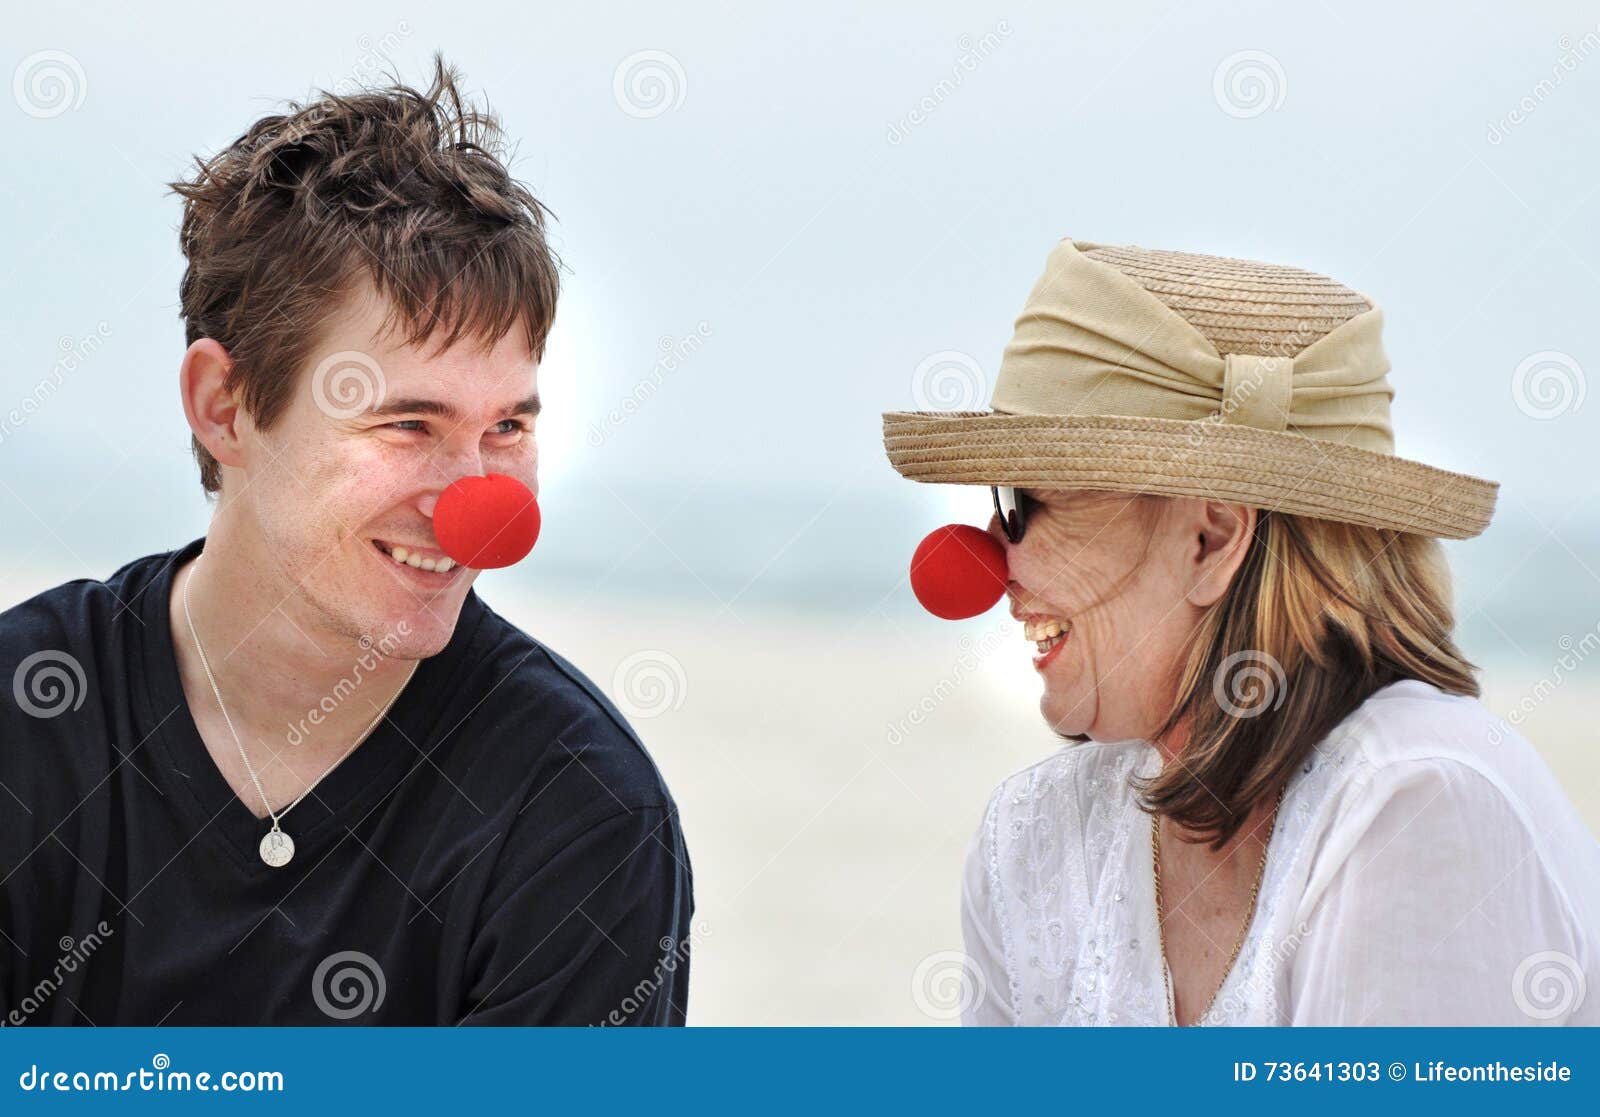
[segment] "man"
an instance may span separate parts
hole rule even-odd
[[[675,806],[649,756],[616,710],[577,669],[491,611],[471,589],[478,571],[456,565],[438,548],[430,522],[439,494],[458,477],[501,472],[536,490],[537,367],[555,313],[559,264],[545,242],[543,207],[501,164],[498,122],[462,106],[454,73],[435,57],[432,85],[324,98],[263,119],[174,189],[184,197],[182,309],[189,343],[178,378],[204,487],[217,501],[207,535],[173,552],[134,560],[104,581],[70,581],[0,615],[0,781],[6,794],[0,837],[0,1018],[6,1024],[683,1024],[693,877]]]

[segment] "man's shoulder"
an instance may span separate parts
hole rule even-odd
[[[140,595],[173,552],[161,552],[129,560],[104,579],[88,578],[72,579],[36,593],[0,611],[0,671],[9,679],[25,660],[49,653],[68,654],[79,648],[93,649],[103,643],[98,638],[120,623],[136,623],[135,613]]]
[[[86,607],[106,602],[132,608],[131,598],[147,587],[178,552],[174,550],[148,554],[128,560],[104,578],[83,577],[68,580],[40,591],[0,611],[0,625],[17,626],[34,621],[43,616],[82,616]]]
[[[539,795],[558,780],[591,785],[619,810],[655,808],[676,809],[653,758],[622,712],[581,669],[547,644],[484,605],[483,634],[478,646],[486,650],[483,659],[475,668],[486,689],[480,704],[494,707],[485,715],[513,737],[524,730],[538,736],[543,747],[536,751],[539,769],[529,793]]]

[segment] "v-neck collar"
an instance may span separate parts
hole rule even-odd
[[[410,765],[419,762],[446,695],[469,656],[465,653],[488,611],[470,588],[450,641],[440,653],[421,661],[394,705],[369,736],[337,765],[283,818],[282,827],[295,841],[296,853],[289,866],[274,868],[261,861],[258,844],[272,826],[271,818],[258,818],[225,780],[201,737],[183,691],[170,620],[170,601],[176,571],[203,551],[204,536],[172,553],[143,595],[140,609],[143,625],[145,687],[134,688],[144,707],[145,724],[162,763],[161,777],[174,791],[172,798],[195,828],[195,838],[221,848],[247,876],[279,875],[290,880],[317,863],[327,848],[393,790]]]

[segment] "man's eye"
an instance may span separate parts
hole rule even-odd
[[[526,432],[528,428],[526,424],[516,419],[507,419],[499,422],[490,431],[495,434],[504,435]],[[426,422],[422,420],[404,420],[385,424],[389,428],[402,430],[408,432],[423,432],[426,428]]]

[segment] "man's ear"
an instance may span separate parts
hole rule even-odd
[[[239,423],[247,416],[226,384],[234,364],[227,350],[216,339],[202,338],[189,345],[180,367],[180,390],[186,418],[196,438],[221,465],[241,467],[242,459]]]
[[[1189,526],[1191,543],[1188,555],[1188,601],[1199,607],[1209,607],[1224,595],[1248,552],[1257,520],[1257,510],[1253,507],[1219,501],[1193,500],[1192,518]]]

